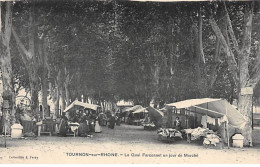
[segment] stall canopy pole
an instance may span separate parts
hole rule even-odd
[[[227,139],[228,138],[227,135],[226,130],[227,132],[226,123],[226,122],[223,123],[224,127],[224,135]],[[228,143],[228,140],[227,141]]]
[[[194,129],[196,126],[196,119],[197,115],[196,112],[196,108],[195,108],[194,121]]]
[[[252,103],[253,101],[252,106],[252,120],[251,118],[252,122],[251,121],[252,124],[252,131],[254,128],[253,120],[254,118],[253,114],[254,112],[254,97],[252,95]]]
[[[229,133],[228,129],[229,131],[228,126],[229,126],[227,121],[225,122],[226,126],[226,131],[228,140],[227,138],[228,146],[229,149],[230,147],[230,142],[229,139],[230,141],[229,137]],[[227,114],[227,104],[226,103],[228,102],[225,102],[226,116]]]
[[[191,117],[191,113],[192,112],[188,111],[189,112],[188,121],[188,125],[191,125],[190,124],[190,122],[189,121]],[[190,127],[190,126],[189,126],[189,127]]]
[[[43,106],[42,107],[43,115],[43,119],[45,119],[45,110]]]
[[[6,120],[7,122],[6,117],[6,113],[7,115],[6,111],[7,112],[4,108],[3,110],[3,114],[4,122],[4,137],[5,149],[6,147],[6,129],[7,131],[6,125]]]
[[[185,113],[186,117],[186,127],[188,130],[188,111],[186,109]]]
[[[209,128],[208,123],[208,102],[207,104],[207,115],[206,119],[207,125],[206,123],[207,127],[208,128]]]
[[[5,129],[4,137],[5,147],[6,149],[6,126],[4,124],[4,131]]]
[[[230,148],[230,143],[229,134],[229,130],[228,125],[229,127],[228,122],[226,122],[227,126],[226,127],[227,136],[228,140],[228,148]]]
[[[7,131],[6,125],[7,119],[6,121],[6,116],[8,113],[9,115],[8,110],[5,110],[4,123],[4,128],[5,132],[4,136],[5,140],[5,149],[6,147],[6,129]]]

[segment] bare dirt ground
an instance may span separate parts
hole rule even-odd
[[[178,141],[170,144],[158,140],[156,131],[144,131],[142,126],[136,126],[123,125],[117,126],[113,130],[103,126],[103,133],[95,134],[92,138],[80,137],[69,137],[43,136],[35,138],[19,139],[7,139],[7,148],[4,148],[4,140],[0,137],[0,164],[3,163],[132,163],[156,163],[203,163],[255,163],[260,164],[260,128],[256,128],[254,131],[254,147],[241,149],[239,148],[222,149],[216,148],[205,148],[201,143],[188,143],[184,140]],[[195,156],[193,157],[185,157],[186,154]]]

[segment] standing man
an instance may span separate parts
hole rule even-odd
[[[109,120],[109,128],[114,129],[115,124],[116,120],[114,115],[112,115]]]

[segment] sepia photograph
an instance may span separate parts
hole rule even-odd
[[[0,0],[0,164],[206,164],[260,164],[260,1],[253,0],[86,0]]]

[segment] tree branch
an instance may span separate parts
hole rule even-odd
[[[203,62],[205,65],[205,58],[203,50],[203,45],[202,40],[203,42],[202,37],[202,20],[201,11],[200,9],[199,16],[199,40],[200,54]]]
[[[20,50],[22,58],[24,60],[25,66],[31,57],[29,52],[28,52],[18,36],[13,26],[12,29],[12,33],[14,37],[17,44],[19,50]]]
[[[34,31],[35,29],[34,24],[34,20],[33,16],[34,12],[34,4],[31,4],[29,11],[29,26],[28,30],[29,42],[29,51],[31,56],[34,55],[35,54],[34,39],[35,31]],[[31,58],[33,57],[29,57]]]
[[[226,17],[225,17],[227,22],[228,30],[230,36],[233,44],[234,44],[234,47],[237,53],[239,53],[239,49],[237,40],[234,33],[230,18],[225,4],[224,2],[225,13],[226,11]]]
[[[2,33],[2,14],[1,16],[2,13],[2,9],[1,11],[2,7],[2,2],[0,0],[0,37]]]
[[[232,73],[232,76],[236,84],[238,83],[238,76],[237,74],[238,70],[237,63],[235,59],[234,55],[232,51],[228,45],[227,42],[224,37],[222,33],[214,19],[211,17],[209,21],[213,30],[215,33],[217,37],[220,41],[224,48],[224,50],[226,53],[227,60],[230,72]]]
[[[2,3],[0,0],[0,32],[1,42],[5,47],[6,43],[5,45],[4,33],[2,31]]]
[[[5,39],[5,44],[8,45],[9,45],[10,40],[11,36],[12,19],[12,2],[6,2],[6,8],[5,23],[5,33],[4,31],[5,37],[4,37]]]
[[[218,69],[220,61],[219,56],[221,48],[220,46],[220,42],[218,38],[217,39],[216,44],[216,48],[214,56],[214,61],[213,61],[214,63],[210,73],[209,80],[210,84],[209,85],[210,89],[212,88],[214,83],[215,83],[217,76],[218,75],[216,75],[219,69]]]
[[[47,48],[46,39],[43,38],[43,51],[46,61],[45,60],[45,65],[48,71],[48,73],[49,73],[51,69],[50,68],[48,61],[48,53]]]

